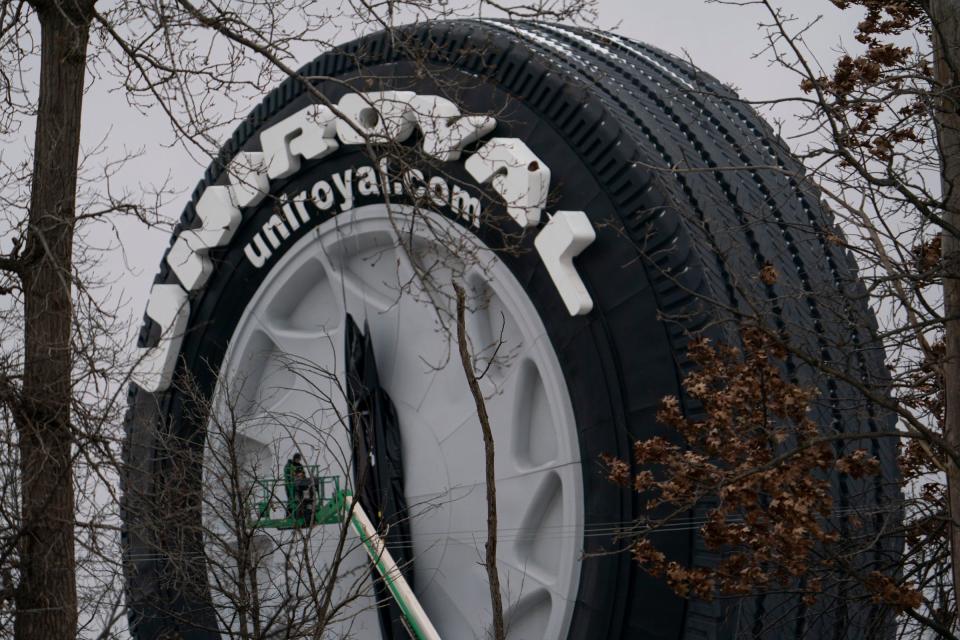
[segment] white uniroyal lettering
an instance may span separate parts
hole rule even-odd
[[[391,141],[402,142],[412,134],[416,123],[410,103],[417,94],[407,91],[383,91],[385,92],[353,93],[344,95],[338,103],[337,108],[342,115],[336,125],[337,136],[343,144],[373,144]]]
[[[481,211],[479,198],[473,196],[468,192],[458,186],[454,185],[451,196],[450,206],[452,211],[464,220],[473,226],[479,228],[480,224],[480,211]]]
[[[354,199],[353,196],[353,190],[352,169],[348,169],[340,174],[335,174],[331,177],[335,187],[340,195],[342,199],[340,207],[341,211],[345,211],[353,208]]]
[[[152,287],[145,314],[160,326],[160,339],[156,347],[139,349],[140,356],[133,374],[133,380],[144,390],[150,392],[164,391],[170,385],[189,317],[190,309],[187,293],[177,284],[156,284]]]
[[[230,191],[237,207],[247,207],[257,205],[269,191],[269,180],[263,153],[259,152],[244,152],[238,152],[228,167],[228,173],[231,179]]]
[[[262,132],[260,136],[261,145],[268,176],[271,180],[290,176],[300,169],[301,159],[315,159],[323,157],[337,150],[339,146],[335,138],[337,119],[329,108],[321,105],[311,105],[285,118]]]
[[[296,214],[289,200],[282,205],[281,210],[292,232],[300,228],[300,222],[297,218]]]
[[[439,207],[446,206],[450,199],[450,190],[446,180],[439,176],[435,176],[430,179],[428,187],[432,203]]]
[[[243,249],[249,262],[256,268],[261,268],[284,243],[293,238],[293,232],[312,220],[308,203],[321,212],[329,211],[339,198],[339,211],[347,211],[353,208],[357,197],[366,197],[379,195],[385,183],[397,196],[406,192],[416,200],[427,200],[439,209],[447,207],[466,224],[480,228],[481,205],[480,198],[455,184],[451,186],[443,176],[425,177],[421,170],[413,168],[404,171],[401,179],[392,182],[385,175],[388,165],[382,162],[378,165],[380,171],[368,165],[331,174],[327,180],[319,180],[312,186],[309,195],[305,190],[294,197],[282,198],[281,215],[273,214]]]
[[[278,215],[274,214],[269,219],[262,227],[262,232],[270,244],[273,249],[278,249],[284,240],[290,237],[290,232],[283,220]]]
[[[305,205],[308,198],[306,191],[303,191],[294,198],[290,200],[300,219],[304,223],[308,223],[311,217],[309,212]]]
[[[459,108],[451,101],[438,96],[416,96],[411,102],[413,115],[423,137],[422,148],[425,153],[441,161],[453,161],[459,158],[464,147],[490,133],[496,126],[496,120],[488,116],[462,116]]]
[[[166,260],[184,288],[188,291],[195,291],[204,286],[213,269],[213,265],[207,254],[213,248],[225,245],[230,241],[241,220],[240,210],[234,205],[230,190],[227,186],[214,185],[206,188],[196,205],[196,211],[200,226],[195,229],[183,230],[168,252]]]
[[[249,262],[256,268],[261,268],[272,255],[272,251],[267,246],[261,234],[256,233],[251,243],[247,243],[244,248],[244,253]]]
[[[329,183],[324,180],[319,180],[311,187],[310,197],[311,201],[319,210],[324,211],[328,210],[334,204],[335,199],[333,190]]]
[[[595,240],[595,232],[586,214],[582,211],[558,211],[550,219],[534,240],[535,246],[570,315],[582,315],[590,312],[593,307],[593,302],[572,260]]]
[[[340,144],[362,144],[406,141],[417,127],[421,131],[423,153],[444,162],[459,159],[465,147],[494,131],[497,120],[488,116],[463,116],[456,104],[440,96],[418,96],[412,92],[390,91],[344,95],[337,105],[344,118],[337,118],[327,106],[309,105],[260,132],[261,151],[240,151],[228,165],[229,186],[208,186],[196,206],[199,228],[181,231],[166,259],[183,286],[155,285],[148,303],[148,313],[172,338],[145,353],[136,382],[149,391],[161,391],[169,386],[189,311],[186,292],[200,290],[206,283],[213,268],[208,252],[229,242],[241,221],[240,207],[256,207],[270,191],[270,180],[291,176],[300,169],[301,161],[321,158],[337,150]],[[391,178],[389,160],[384,157],[376,165],[336,173],[282,204],[279,215],[273,213],[244,247],[244,255],[254,268],[262,268],[297,229],[313,221],[307,204],[322,212],[330,211],[340,199],[339,211],[352,210],[356,197],[403,196],[405,189],[417,199],[427,197],[435,207],[447,207],[466,224],[480,228],[481,199],[440,176],[426,177],[417,169],[406,170],[400,180]],[[466,171],[481,184],[488,183],[505,201],[508,214],[524,229],[538,225],[549,191],[550,169],[518,138],[493,138],[479,148],[465,163]],[[593,303],[572,262],[594,239],[594,232],[584,212],[561,211],[555,214],[533,241],[570,314],[589,313]]]
[[[414,198],[419,199],[423,198],[426,193],[427,189],[422,171],[414,168],[406,171],[403,178],[404,185],[407,190]]]
[[[390,165],[389,158],[383,157],[378,161],[379,175],[383,194],[388,196],[392,193],[391,188]]]
[[[364,166],[357,169],[355,174],[357,181],[357,192],[362,196],[376,196],[380,195],[380,191],[377,178],[376,171],[373,167],[368,166]]]
[[[539,225],[542,210],[545,205],[550,183],[550,170],[527,146],[524,142],[516,138],[492,138],[466,160],[465,167],[472,177],[482,184],[490,182],[493,189],[505,200],[508,214],[523,228]]]
[[[296,219],[296,214],[288,201],[282,205],[281,210],[291,231],[296,231],[300,226],[300,222]]]

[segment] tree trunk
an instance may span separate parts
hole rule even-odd
[[[941,157],[941,177],[945,209],[942,216],[954,228],[960,227],[960,84],[960,7],[955,0],[930,0],[929,12],[933,26],[934,70],[940,94],[936,108],[938,133]],[[942,249],[945,326],[944,330],[945,352],[943,369],[945,409],[945,439],[952,449],[960,451],[960,238],[944,230],[942,240]],[[948,488],[951,528],[952,569],[955,597],[960,584],[960,468],[948,459]]]
[[[71,396],[72,253],[81,113],[90,14],[81,7],[85,2],[34,2],[41,25],[41,69],[31,198],[22,275],[25,305],[24,376],[17,416],[22,494],[21,523],[23,530],[19,547],[19,584],[16,592],[15,633],[18,640],[75,639],[77,634],[77,609],[74,538],[74,504],[70,414]]]
[[[485,479],[487,510],[487,539],[485,545],[485,566],[487,573],[492,612],[492,637],[496,640],[504,640],[506,633],[497,561],[497,508],[495,466],[495,451],[492,430],[483,395],[474,371],[474,367],[467,342],[465,320],[465,291],[459,285],[454,284],[457,303],[457,338],[462,367],[467,378],[469,387],[473,396],[483,436],[485,463]]]

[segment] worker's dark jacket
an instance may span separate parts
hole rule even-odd
[[[288,502],[294,500],[296,493],[295,488],[296,480],[296,476],[304,472],[303,464],[289,459],[285,465],[283,472],[285,488]]]

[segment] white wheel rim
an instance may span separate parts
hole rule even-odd
[[[575,419],[559,362],[535,307],[504,263],[472,235],[435,213],[373,205],[339,214],[296,242],[270,271],[240,318],[222,367],[219,407],[228,395],[241,418],[237,425],[245,462],[260,475],[276,475],[295,445],[323,474],[350,478],[350,453],[344,394],[344,315],[348,311],[361,326],[368,322],[381,382],[396,406],[403,443],[405,493],[409,509],[416,593],[443,638],[486,638],[491,618],[486,574],[482,564],[486,516],[481,430],[455,344],[438,317],[453,315],[449,245],[470,246],[469,258],[455,268],[469,287],[468,334],[480,368],[488,369],[482,381],[495,442],[499,524],[498,564],[509,638],[565,639],[577,592],[583,536],[582,476]],[[280,612],[279,594],[296,592],[304,570],[283,560],[289,545],[307,536],[315,578],[328,575],[339,528],[327,526],[300,531],[261,530],[257,538],[265,559],[260,571],[262,617],[279,626],[308,612]],[[380,638],[366,557],[350,534],[348,550],[339,568],[338,593],[364,592],[325,627],[329,637]],[[229,580],[231,568],[216,562],[218,543],[207,542],[211,581],[224,628],[236,628],[238,617],[216,586]],[[225,420],[210,424],[205,469],[205,491],[222,484],[211,474],[214,447]],[[432,265],[425,285],[412,264]],[[491,347],[503,335],[496,361],[488,367]],[[205,522],[215,522],[218,517],[206,499]]]

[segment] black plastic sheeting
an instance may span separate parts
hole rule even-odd
[[[350,427],[353,447],[354,487],[356,498],[370,517],[409,584],[413,589],[412,550],[407,505],[404,495],[401,436],[395,408],[387,392],[381,387],[368,325],[361,331],[351,316],[346,314],[346,380]],[[373,581],[381,629],[385,640],[402,640],[408,637],[400,609],[389,593],[378,572],[373,569]]]

